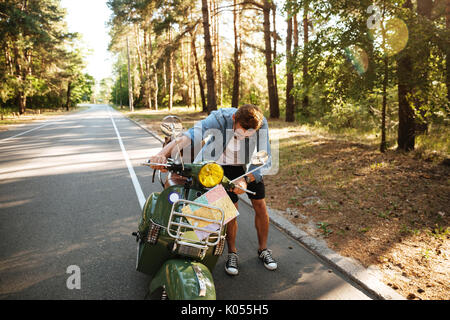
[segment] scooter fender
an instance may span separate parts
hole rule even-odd
[[[165,262],[152,280],[149,288],[150,294],[160,287],[164,287],[167,295],[170,300],[215,300],[216,298],[215,287],[211,273],[207,267],[201,263],[193,261],[178,259],[172,259]]]

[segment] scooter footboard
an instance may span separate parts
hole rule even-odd
[[[178,259],[172,259],[165,262],[161,268],[154,277],[151,282],[149,290],[151,294],[157,289],[161,287],[165,289],[167,295],[170,300],[215,300],[216,298],[215,287],[211,273],[207,267],[201,263],[197,262]]]

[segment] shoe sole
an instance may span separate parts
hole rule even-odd
[[[276,270],[278,266],[272,267],[271,267],[268,265],[264,263],[264,267],[269,270],[272,271]]]
[[[237,269],[236,273],[233,273],[229,271],[228,270],[225,266],[225,270],[227,274],[231,276],[235,276],[239,274],[239,272]]]

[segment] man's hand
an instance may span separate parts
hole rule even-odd
[[[247,184],[244,178],[242,178],[233,183],[236,186],[238,186],[244,189],[247,189]],[[245,193],[245,191],[241,189],[235,187],[232,191],[236,194],[241,194]]]
[[[149,158],[149,162],[154,163],[159,163],[163,164],[167,163],[167,159],[166,156],[160,154],[156,154],[158,155],[152,156]],[[163,172],[167,172],[167,170],[165,166],[162,166],[152,165],[151,168],[157,170],[159,170]]]

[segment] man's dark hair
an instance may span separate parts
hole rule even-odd
[[[246,104],[239,107],[235,114],[235,121],[241,125],[244,130],[253,129],[258,130],[262,126],[264,117],[262,112],[257,106],[250,104]]]

